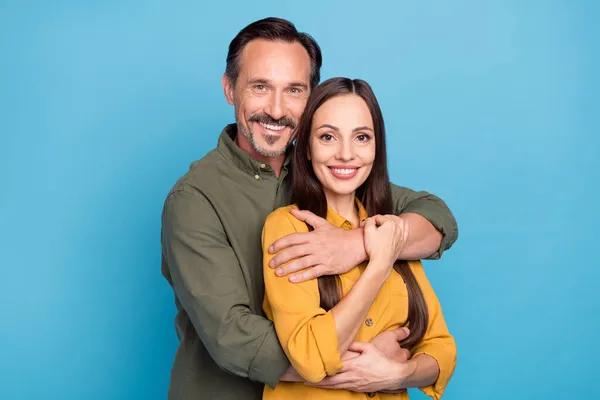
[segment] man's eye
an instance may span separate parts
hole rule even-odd
[[[266,90],[266,86],[264,85],[255,85],[254,88],[259,91],[261,91]]]
[[[302,92],[302,90],[298,88],[291,88],[290,91],[292,94],[298,94]]]

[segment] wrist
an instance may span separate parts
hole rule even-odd
[[[368,259],[368,255],[365,248],[364,233],[364,227],[359,227],[350,231],[356,236],[356,245],[352,246],[351,250],[353,251],[356,256],[356,265],[360,264]]]
[[[407,258],[404,256],[404,252],[408,243],[410,239],[411,233],[411,220],[410,216],[406,215],[399,215],[395,217],[395,223],[398,225],[397,234],[401,236],[397,238],[396,243],[397,243],[395,251],[395,260],[402,260]]]
[[[393,261],[383,257],[379,258],[375,257],[370,259],[366,269],[364,273],[383,280],[384,282],[388,278],[391,272],[393,264]]]
[[[418,361],[414,359],[411,359],[407,361],[402,363],[397,363],[397,371],[396,371],[398,378],[398,389],[406,389],[412,387],[411,382],[413,381],[418,368],[417,367]]]

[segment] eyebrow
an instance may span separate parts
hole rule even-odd
[[[253,78],[248,81],[249,84],[256,84],[269,85],[272,83],[268,80],[263,78]],[[308,85],[300,81],[291,81],[293,82],[289,82],[287,86],[292,87],[300,87],[304,89],[308,89]]]
[[[329,128],[336,131],[339,131],[339,128],[335,126],[328,124],[324,124],[317,128],[317,130],[323,128]],[[354,133],[363,130],[368,130],[372,132],[374,130],[366,126],[362,126],[360,127],[354,128],[352,132]]]

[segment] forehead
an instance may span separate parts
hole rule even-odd
[[[283,83],[295,81],[303,82],[309,85],[310,71],[310,58],[305,48],[298,42],[289,43],[280,41],[272,41],[261,39],[255,39],[248,43],[242,52],[240,66],[239,77],[243,79],[263,79]]]
[[[342,130],[351,130],[360,126],[365,126],[373,128],[373,123],[370,111],[365,101],[359,96],[355,94],[346,94],[331,98],[321,105],[314,114],[312,124],[313,128],[317,128],[322,124],[330,124],[336,126]]]

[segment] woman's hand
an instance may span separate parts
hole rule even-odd
[[[364,231],[365,249],[369,257],[370,261],[381,265],[390,266],[396,261],[396,256],[398,253],[398,249],[403,247],[408,238],[408,228],[404,223],[402,219],[391,216],[377,215],[368,219],[364,226]]]

